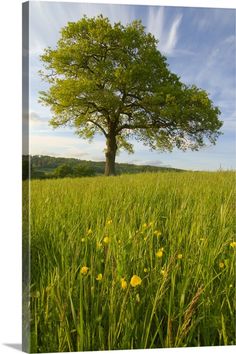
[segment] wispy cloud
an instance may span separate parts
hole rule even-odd
[[[143,159],[144,160],[136,159],[131,159],[129,162],[129,163],[139,165],[146,165],[160,167],[170,167],[170,165],[166,165],[165,163],[160,160],[151,159],[147,160]]]
[[[48,119],[46,118],[42,118],[38,113],[34,112],[30,112],[29,115],[29,122],[33,124],[48,124]]]
[[[163,51],[167,53],[167,54],[171,54],[175,48],[176,45],[178,40],[178,30],[181,23],[182,17],[182,15],[178,15],[174,20],[169,31],[169,32],[166,43],[164,46]]]
[[[198,30],[203,31],[201,32],[206,33],[213,29],[216,31],[220,31],[224,28],[227,28],[231,19],[232,13],[232,9],[220,9],[220,12],[218,8],[213,8],[209,11],[212,11],[209,18],[209,13],[210,12],[205,10],[207,9],[200,8],[197,13],[196,10],[197,15],[193,16],[192,20],[192,24],[198,28]],[[194,14],[195,9],[194,9],[192,9]]]
[[[151,8],[149,8],[148,14],[147,25],[146,30],[154,35],[159,41],[159,43],[163,40],[164,20],[164,15],[165,17],[164,11],[164,7],[161,7],[157,9]]]
[[[75,157],[81,158],[87,156],[97,158],[103,157],[102,152],[104,148],[104,142],[100,141],[97,141],[90,145],[87,141],[73,137],[50,135],[42,135],[38,134],[36,135],[31,135],[30,140],[30,154],[34,155],[36,154],[40,155],[49,154],[54,154],[54,156]]]
[[[30,22],[30,54],[33,56],[39,56],[47,46],[55,46],[57,41],[59,38],[61,28],[67,25],[68,22],[75,22],[81,19],[85,15],[89,17],[94,17],[103,14],[103,16],[108,17],[112,23],[120,21],[124,24],[132,22],[135,18],[135,7],[126,5],[102,4],[71,3],[58,2],[53,3],[40,1],[30,2],[31,11]]]
[[[177,14],[169,24],[165,19],[165,8],[161,7],[156,9],[150,6],[149,10],[146,30],[154,35],[159,41],[159,48],[164,54],[169,55],[173,54],[177,44],[178,40],[179,29],[181,24],[182,18],[182,14]]]

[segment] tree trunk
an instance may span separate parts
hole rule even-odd
[[[107,137],[106,146],[106,151],[105,155],[106,159],[105,170],[105,176],[115,175],[115,160],[117,148],[116,137],[115,135],[110,135]]]

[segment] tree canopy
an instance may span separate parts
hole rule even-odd
[[[41,72],[41,77],[49,83],[49,90],[40,93],[40,101],[51,108],[53,115],[50,124],[54,127],[69,125],[74,127],[76,134],[83,138],[92,140],[96,133],[104,134],[106,141],[106,175],[115,174],[115,159],[117,150],[122,148],[133,153],[133,147],[129,139],[135,138],[151,148],[171,151],[175,147],[184,150],[188,149],[197,150],[205,145],[207,141],[214,145],[219,135],[222,123],[219,119],[220,112],[218,108],[214,106],[207,92],[193,85],[187,85],[181,82],[180,78],[169,70],[166,58],[158,51],[158,41],[151,33],[146,33],[141,21],[135,21],[125,26],[120,23],[111,24],[108,18],[100,16],[92,18],[84,17],[77,22],[70,22],[62,29],[60,38],[55,49],[47,48],[41,58],[45,68]]]

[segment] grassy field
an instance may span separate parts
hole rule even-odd
[[[235,344],[235,257],[236,253],[235,224],[235,174],[231,172],[199,173],[188,172],[184,173],[154,173],[113,177],[103,177],[31,181],[31,213],[30,217],[31,237],[31,351],[40,352],[170,347],[226,345]]]

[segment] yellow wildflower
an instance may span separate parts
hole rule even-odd
[[[111,219],[107,221],[107,225],[111,225],[112,224],[112,220]]]
[[[219,262],[219,266],[220,268],[224,268],[225,266],[224,262]]]
[[[182,259],[183,257],[183,255],[182,254],[178,254],[177,257],[178,259]]]
[[[132,287],[137,287],[135,286],[141,285],[142,281],[140,277],[136,275],[133,275],[131,279],[130,283]]]
[[[165,269],[161,269],[160,274],[165,277],[167,276],[167,271]]]
[[[236,241],[234,241],[230,243],[230,245],[232,248],[236,248]]]
[[[89,268],[87,266],[83,266],[80,271],[80,272],[82,275],[86,275],[88,272]]]
[[[88,235],[92,234],[92,229],[90,229],[92,228],[88,229],[87,234]]]
[[[100,273],[99,273],[96,278],[97,281],[101,281],[103,279],[103,275]]]
[[[105,238],[104,236],[103,242],[106,244],[108,244],[110,240],[108,236],[106,236]]]
[[[148,271],[148,269],[146,268],[144,268],[144,272],[147,273]]]
[[[162,258],[163,254],[163,250],[165,249],[161,248],[156,252],[156,257],[161,258]]]
[[[147,228],[148,224],[147,226],[147,223],[145,223],[141,226],[144,228]]]
[[[126,278],[121,278],[121,285],[122,289],[126,289],[127,287],[127,283],[125,279]]]
[[[161,231],[159,230],[155,230],[154,233],[154,235],[158,237],[161,236]]]

